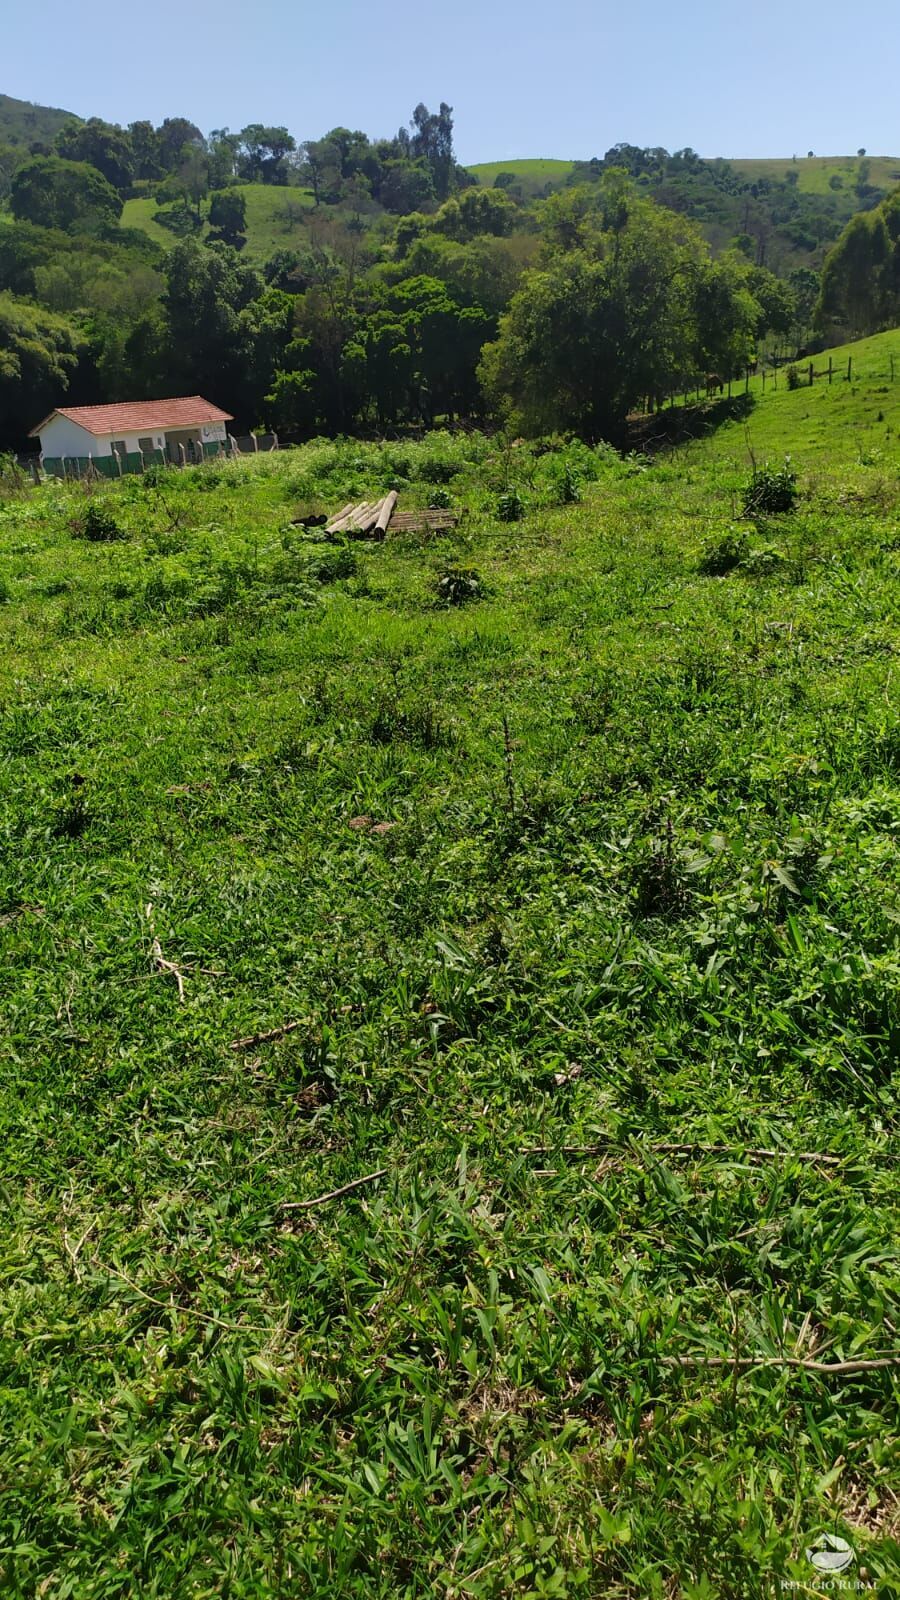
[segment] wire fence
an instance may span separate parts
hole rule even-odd
[[[43,477],[76,480],[106,479],[113,480],[128,475],[139,474],[151,467],[182,468],[213,459],[223,460],[239,456],[270,452],[279,448],[278,435],[271,433],[262,435],[228,436],[228,440],[177,446],[177,454],[167,448],[149,450],[121,451],[114,449],[107,455],[65,456],[56,457],[39,454],[18,454],[15,458],[19,466],[39,481]]]

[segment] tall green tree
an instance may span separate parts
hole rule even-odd
[[[860,213],[853,217],[825,259],[822,272],[821,294],[816,313],[816,325],[823,330],[834,329],[856,335],[870,334],[900,322],[900,194],[894,193],[873,211]]]
[[[55,141],[56,150],[64,159],[88,164],[98,170],[114,188],[120,191],[129,188],[135,176],[135,158],[130,135],[119,127],[105,122],[99,118],[94,117],[80,123],[71,123],[61,130]]]
[[[273,184],[285,184],[287,180],[286,157],[296,149],[296,141],[285,127],[249,124],[241,132],[240,137],[243,160],[244,174],[250,180]]]
[[[110,183],[92,166],[55,157],[37,157],[26,163],[15,172],[10,189],[10,208],[15,218],[45,227],[65,230],[101,228],[117,222],[122,212],[122,200]]]
[[[527,272],[500,323],[498,339],[486,347],[480,365],[481,380],[490,401],[519,430],[532,433],[568,428],[589,436],[615,437],[621,432],[627,412],[641,397],[666,394],[682,379],[715,359],[727,366],[746,354],[760,309],[733,268],[716,269],[699,232],[692,225],[639,197],[616,176],[600,190],[594,222],[586,211],[573,215],[575,247],[548,250],[543,267]],[[559,229],[558,207],[549,216],[552,231]]]
[[[230,188],[215,192],[211,197],[208,220],[220,239],[234,248],[242,248],[246,242],[245,232],[246,224],[246,201],[239,188]]]
[[[70,378],[76,367],[82,341],[72,325],[64,318],[0,292],[0,438],[24,444],[24,435],[52,409],[64,400]]]
[[[173,247],[166,264],[166,286],[162,301],[165,330],[163,345],[164,359],[175,393],[193,390],[234,409],[229,403],[240,395],[245,370],[251,354],[241,314],[263,291],[262,282],[256,273],[242,263],[235,252],[222,244],[203,247],[187,239]]]
[[[166,118],[156,131],[156,139],[159,161],[164,171],[169,172],[177,170],[181,162],[185,146],[205,146],[205,140],[199,128],[187,118],[181,117]]]
[[[156,180],[164,174],[161,159],[160,139],[152,123],[147,120],[138,120],[128,124],[128,130],[134,163],[135,177],[141,180]]]

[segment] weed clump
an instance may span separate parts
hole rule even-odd
[[[774,545],[768,545],[748,553],[741,564],[743,572],[751,576],[765,577],[784,568],[786,564],[786,558],[784,552]]]
[[[452,733],[437,709],[429,702],[404,707],[392,698],[379,701],[369,727],[369,738],[375,745],[387,745],[395,743],[406,743],[427,751],[448,747],[453,742]]]
[[[440,603],[447,606],[459,606],[479,600],[484,594],[482,578],[474,568],[448,567],[439,576],[437,584],[437,595]]]
[[[549,474],[549,487],[555,503],[563,505],[570,505],[579,503],[581,499],[580,475],[571,461],[560,461],[554,463]]]
[[[306,557],[305,575],[317,582],[324,584],[355,576],[358,569],[358,558],[355,551],[347,544],[321,545],[314,547]]]
[[[731,528],[721,539],[709,542],[705,547],[699,563],[699,571],[705,575],[716,576],[724,575],[740,565],[747,559],[750,549],[749,537],[745,531]]]
[[[780,469],[767,465],[754,469],[743,495],[743,515],[750,517],[788,512],[793,508],[798,495],[796,474],[790,466],[790,458],[786,457]]]
[[[422,457],[418,464],[417,476],[421,481],[432,484],[447,484],[462,470],[462,463],[444,455],[430,454]]]
[[[524,514],[525,508],[522,496],[515,487],[509,487],[500,494],[497,503],[497,515],[502,522],[511,523],[520,521]]]
[[[91,542],[113,542],[126,539],[128,535],[122,528],[112,512],[100,502],[92,501],[73,529],[73,535]]]
[[[636,915],[640,918],[678,919],[686,913],[691,898],[684,872],[684,865],[675,850],[672,829],[668,828],[664,839],[656,842],[643,857],[637,869],[634,882],[634,905]]]
[[[801,375],[799,369],[796,365],[792,365],[787,368],[786,377],[787,387],[789,391],[795,391],[801,387]]]
[[[429,509],[450,509],[452,502],[452,498],[448,489],[443,486],[436,486],[431,491],[429,497]]]

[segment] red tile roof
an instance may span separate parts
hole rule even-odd
[[[62,415],[95,436],[118,435],[137,432],[196,426],[211,422],[225,422],[233,420],[232,416],[197,395],[187,397],[102,405],[55,408],[29,435],[34,438],[55,415]]]

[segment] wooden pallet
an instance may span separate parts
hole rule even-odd
[[[455,527],[459,520],[459,513],[450,510],[429,508],[410,512],[396,513],[392,516],[389,526],[390,532],[399,531],[448,531]]]

